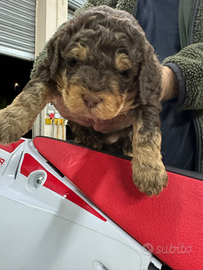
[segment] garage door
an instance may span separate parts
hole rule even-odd
[[[69,0],[68,3],[68,20],[73,18],[75,10],[83,5],[88,1],[84,0],[75,0],[77,1],[73,0]]]
[[[35,22],[36,4],[36,0],[0,0],[0,54],[4,54],[13,56],[21,58],[28,60],[34,60],[35,56]]]

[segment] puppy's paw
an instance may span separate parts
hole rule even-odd
[[[133,175],[133,181],[140,191],[143,192],[149,196],[157,195],[162,192],[163,188],[167,187],[168,180],[168,176],[163,165],[161,167],[159,166],[155,168],[150,167],[149,165],[147,166],[143,166],[141,167],[137,165],[132,163]]]
[[[24,123],[23,123],[13,116],[13,114],[8,111],[7,108],[6,109],[0,110],[0,144],[10,144],[10,143],[18,141],[24,134],[26,132],[23,132],[23,126],[27,125],[26,123],[26,119],[24,119]]]

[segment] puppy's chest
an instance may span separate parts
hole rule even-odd
[[[74,141],[79,144],[82,145],[93,148],[93,149],[98,150],[106,151],[112,153],[122,154],[125,155],[132,156],[132,143],[133,131],[132,127],[129,127],[119,131],[110,133],[108,134],[104,134],[100,132],[96,132],[93,128],[89,127],[85,127],[81,126],[76,123],[72,122],[69,121],[69,126],[72,132]]]

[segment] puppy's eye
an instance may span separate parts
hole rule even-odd
[[[69,60],[69,64],[72,66],[75,66],[78,62],[78,60],[74,58],[73,58]]]
[[[127,70],[119,72],[119,74],[123,77],[128,78],[129,76],[129,70]]]

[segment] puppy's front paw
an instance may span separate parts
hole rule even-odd
[[[168,176],[163,164],[162,163],[158,166],[154,168],[149,165],[143,166],[139,166],[136,162],[132,162],[133,176],[133,181],[140,191],[146,193],[148,196],[157,195],[163,190],[163,188],[167,186],[168,180]]]
[[[6,107],[6,109],[0,110],[0,143],[3,144],[10,144],[10,143],[18,141],[24,134],[23,129],[23,125],[26,125],[26,119],[24,119],[24,124],[22,122],[22,127],[21,125],[21,121],[18,120],[20,119],[15,118],[13,114],[8,111]]]

